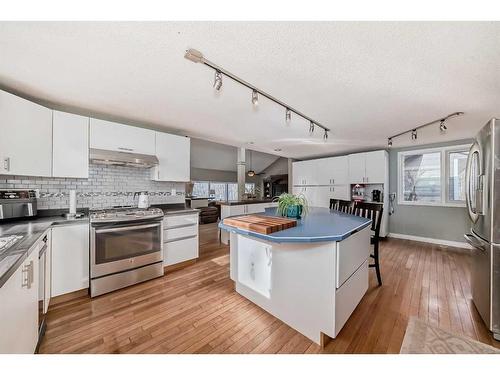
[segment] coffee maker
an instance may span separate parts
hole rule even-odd
[[[377,189],[373,190],[372,191],[372,201],[375,202],[381,202],[382,200],[382,195],[380,190],[375,190]]]

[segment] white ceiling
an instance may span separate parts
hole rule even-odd
[[[237,150],[235,147],[194,138],[191,138],[191,167],[198,168],[215,170],[230,171],[237,172]],[[280,156],[247,150],[246,155],[246,170],[252,169],[258,173],[264,170],[275,161],[280,157]]]
[[[172,22],[91,23],[83,22],[0,22],[0,85],[54,104],[103,117],[110,116],[156,128],[236,146],[253,141],[252,149],[298,158],[385,147],[388,136],[456,111],[465,111],[465,115],[449,122],[447,135],[440,135],[437,126],[420,132],[417,143],[427,143],[471,137],[491,117],[500,115],[500,23],[496,22],[254,22],[202,22],[194,23]],[[197,48],[210,60],[266,91],[332,129],[329,141],[324,144],[319,133],[310,138],[307,123],[295,116],[289,126],[284,125],[284,109],[262,98],[257,110],[252,108],[249,90],[225,78],[220,94],[213,91],[213,70],[182,58],[186,48]],[[396,147],[415,143],[405,136],[393,141]]]

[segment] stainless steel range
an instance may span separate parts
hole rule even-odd
[[[117,208],[90,212],[91,235],[90,274],[91,275],[90,292],[93,297],[163,275],[163,254],[162,250],[163,242],[163,229],[162,225],[163,211],[157,208],[144,209],[132,208]]]

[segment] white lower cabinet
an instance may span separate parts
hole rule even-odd
[[[34,353],[38,339],[38,291],[39,287],[38,282],[38,244],[35,244],[36,248],[32,250],[30,255],[0,289],[0,354],[19,353]]]
[[[89,288],[89,226],[87,222],[80,224],[75,224],[58,226],[52,227],[52,272],[51,295],[53,297],[83,289]]]
[[[163,238],[163,266],[169,266],[198,258],[199,254],[198,219],[199,213],[194,214],[170,215],[165,217],[163,220],[164,227]]]
[[[320,207],[329,208],[330,199],[334,199],[351,200],[350,196],[350,192],[349,185],[339,185],[337,186],[309,186],[305,187],[297,186],[293,188],[293,193],[296,195],[304,195],[310,207]]]

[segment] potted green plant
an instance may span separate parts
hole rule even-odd
[[[286,193],[282,193],[277,199],[278,203],[278,209],[277,211],[281,216],[299,219],[303,213],[306,214],[308,206],[307,201],[304,195],[295,195]]]

